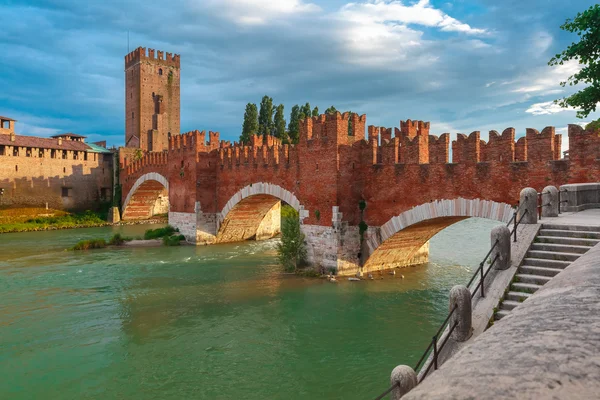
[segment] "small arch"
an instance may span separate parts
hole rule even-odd
[[[145,174],[138,178],[129,191],[123,203],[122,212],[124,218],[126,218],[127,208],[133,196],[140,186],[150,181],[154,181],[157,182],[165,188],[168,194],[169,188],[169,184],[167,179],[163,176],[155,172]]]
[[[159,68],[158,73],[161,77],[163,74],[163,69],[161,68]]]

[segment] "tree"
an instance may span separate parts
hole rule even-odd
[[[337,112],[337,110],[333,105],[331,106],[330,107],[326,109],[325,113],[328,114],[333,114]]]
[[[561,87],[574,86],[580,83],[590,84],[589,86],[567,97],[554,102],[565,108],[569,107],[578,108],[577,118],[585,118],[592,112],[596,110],[596,106],[600,99],[600,5],[596,4],[585,11],[578,14],[573,20],[569,19],[561,26],[562,30],[577,34],[580,38],[579,42],[570,44],[562,53],[556,54],[549,62],[549,66],[562,65],[569,60],[578,60],[580,65],[584,65],[584,67],[565,81],[560,83]]]
[[[298,105],[293,105],[290,116],[290,121],[288,127],[288,133],[290,141],[295,144],[298,143],[299,137],[299,130],[300,108]]]
[[[273,134],[273,101],[270,97],[265,95],[262,99],[260,106],[260,110],[258,118],[258,134],[263,136]]]
[[[309,103],[308,102],[302,107],[301,111],[304,115],[305,117],[300,119],[308,118],[306,117],[311,117],[312,113],[311,107]]]
[[[312,116],[314,117],[319,116],[319,110],[317,106],[316,105],[312,111]]]
[[[286,271],[291,272],[296,270],[306,262],[307,253],[304,241],[306,236],[301,232],[298,214],[295,210],[283,210],[292,207],[287,206],[282,209],[281,231],[282,233],[281,240],[277,245],[278,257],[280,262]]]
[[[286,144],[288,140],[286,130],[286,123],[284,115],[284,105],[280,104],[276,109],[274,120],[274,136],[280,139]]]
[[[249,144],[252,136],[258,133],[258,113],[256,104],[248,103],[245,111],[242,129],[242,132],[240,136],[240,143]]]

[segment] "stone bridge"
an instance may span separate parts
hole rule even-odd
[[[366,125],[366,116],[336,114],[310,118],[300,122],[300,139],[297,145],[282,144],[272,137],[255,137],[249,146],[219,140],[219,133],[196,131],[170,137],[169,151],[147,154],[135,161],[125,151],[120,152],[123,219],[144,219],[168,207],[169,223],[179,228],[189,241],[201,244],[268,238],[279,232],[279,209],[281,200],[298,210],[311,262],[345,275],[414,264],[427,261],[429,238],[448,226],[467,217],[481,217],[507,221],[523,187],[533,187],[539,191],[546,185],[600,181],[600,139],[597,133],[585,131],[577,125],[569,125],[569,158],[561,160],[561,138],[551,126],[542,130],[528,129],[525,136],[515,142],[515,129],[509,128],[500,133],[491,130],[487,143],[481,140],[479,132],[459,136],[450,144],[450,134],[430,135],[428,122],[405,120],[395,130]]]

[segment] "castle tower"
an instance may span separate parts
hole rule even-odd
[[[125,136],[125,143],[126,147],[140,148],[145,151],[162,151],[168,149],[168,139],[170,135],[180,134],[180,55],[161,52],[140,47],[125,56]]]

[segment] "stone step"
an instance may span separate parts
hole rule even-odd
[[[507,310],[509,311],[513,309],[519,305],[520,303],[521,302],[510,300],[504,300],[501,305],[500,310]]]
[[[576,225],[578,226],[568,225],[548,224],[542,223],[542,229],[560,230],[567,231],[577,231],[596,232],[600,233],[600,226],[594,226]]]
[[[565,253],[573,253],[584,254],[592,247],[588,246],[584,246],[570,245],[550,243],[535,243],[531,246],[530,250],[537,251],[543,251]]]
[[[531,294],[526,292],[509,291],[506,295],[505,299],[512,301],[521,302],[531,296]]]
[[[510,311],[508,310],[498,310],[494,315],[494,319],[497,320],[499,320],[506,316],[510,314]]]
[[[526,257],[529,258],[533,258],[553,260],[569,261],[572,262],[578,259],[582,254],[575,253],[557,252],[546,251],[532,250],[528,250]]]
[[[536,243],[546,243],[567,245],[584,246],[592,247],[599,243],[600,243],[600,239],[591,239],[575,237],[546,236],[537,236],[535,239]]]
[[[559,268],[552,268],[536,266],[522,265],[518,268],[518,272],[523,274],[543,276],[553,277],[563,270]]]
[[[517,283],[512,283],[511,285],[511,289],[509,290],[516,292],[534,293],[543,286],[535,284],[529,283],[525,283],[519,282]]]
[[[582,231],[576,231],[548,229],[543,229],[543,228],[539,231],[539,235],[544,236],[549,236],[570,237],[579,238],[596,239],[600,239],[600,232]]]
[[[530,257],[524,259],[522,265],[535,266],[553,268],[558,268],[563,269],[570,265],[571,261],[554,260],[544,259]]]
[[[515,275],[519,283],[529,283],[538,285],[542,286],[548,282],[552,279],[552,277],[546,276],[536,275],[532,275],[519,273]]]

